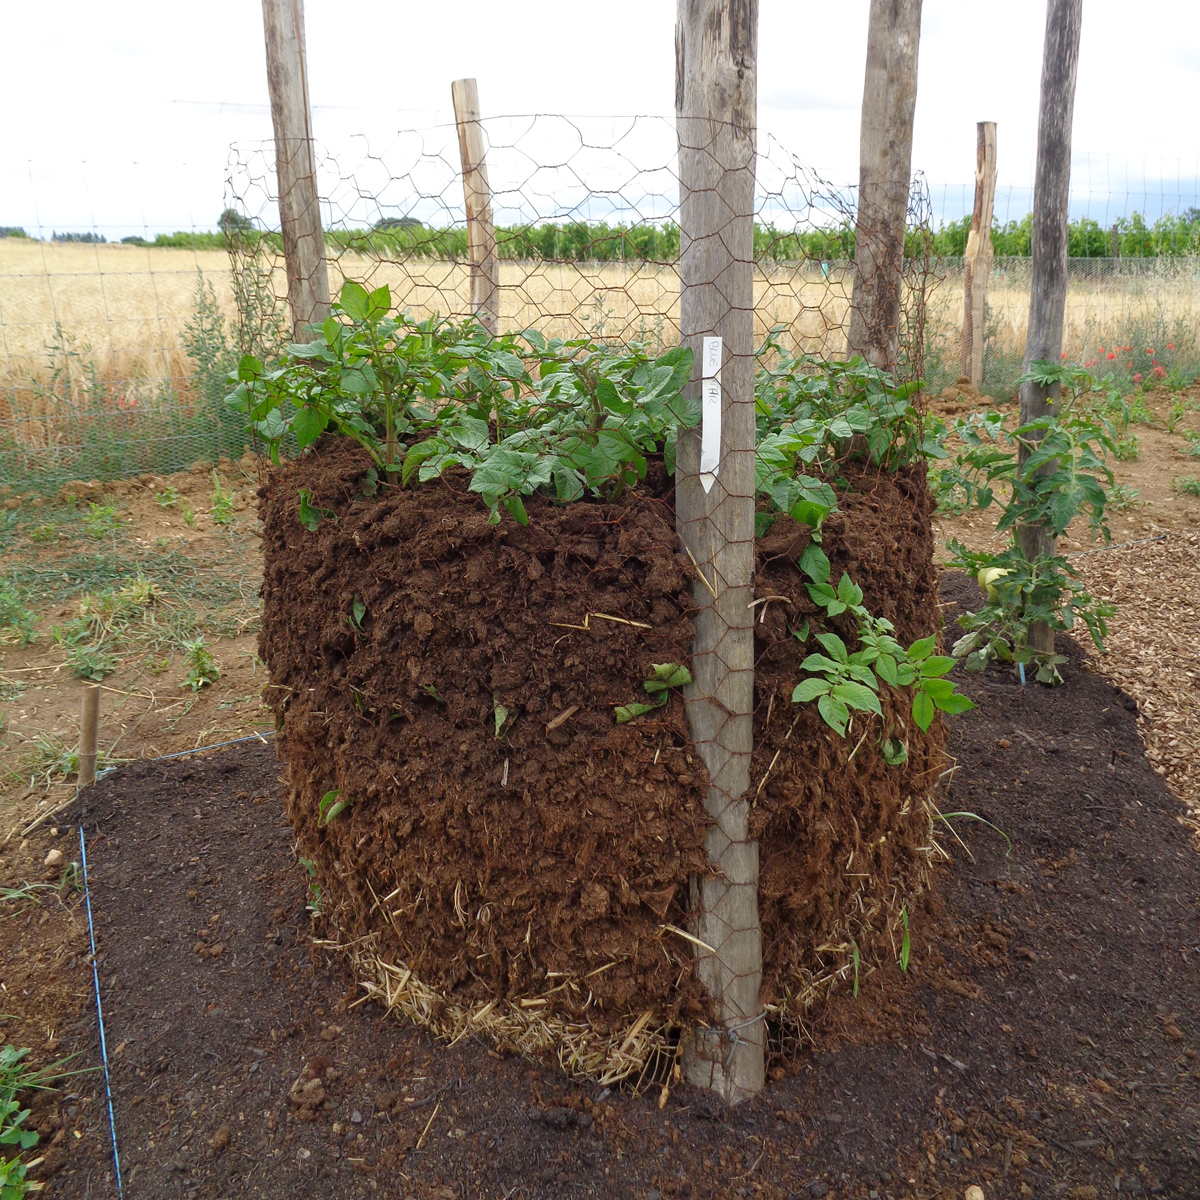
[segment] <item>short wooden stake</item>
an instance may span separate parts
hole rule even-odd
[[[458,131],[467,222],[470,263],[470,306],[482,325],[494,335],[498,334],[499,312],[499,273],[489,184],[486,163],[485,140],[481,120],[477,83],[473,77],[452,82],[452,98]]]
[[[993,249],[990,236],[994,206],[997,148],[995,122],[978,122],[977,127],[977,164],[973,215],[964,260],[964,311],[962,357],[962,370],[977,390],[982,384],[986,313],[986,294],[993,256]]]
[[[85,683],[82,698],[81,720],[78,756],[78,787],[81,789],[94,784],[96,776],[100,686],[95,683]]]

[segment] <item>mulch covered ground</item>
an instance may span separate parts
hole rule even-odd
[[[279,770],[271,747],[235,748],[210,758],[130,767],[96,785],[86,815],[117,1129],[128,1197],[563,1197],[567,1196],[960,1197],[971,1183],[992,1197],[1200,1195],[1200,1027],[1194,998],[1200,993],[1199,867],[1176,801],[1143,756],[1134,702],[1084,665],[1075,650],[1064,688],[1021,688],[999,669],[963,682],[981,707],[952,723],[949,749],[958,764],[943,811],[972,811],[1002,831],[963,817],[938,836],[955,861],[936,875],[934,894],[912,908],[913,960],[907,976],[893,965],[862,978],[857,999],[845,987],[813,1019],[813,1045],[786,1047],[762,1096],[730,1113],[686,1086],[636,1096],[573,1085],[557,1069],[502,1055],[468,1039],[448,1048],[364,1004],[342,963],[313,948],[306,881],[278,804]],[[103,1092],[94,1075],[37,1101],[49,1197],[113,1197]],[[60,1030],[60,1048],[99,1061],[93,1012],[83,1009],[76,1025]],[[972,604],[979,593],[961,577],[943,589],[947,603]]]

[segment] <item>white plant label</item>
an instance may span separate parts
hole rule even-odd
[[[723,341],[722,337],[704,337],[702,352],[702,404],[700,482],[706,493],[710,491],[719,471],[721,448],[721,411],[722,407],[721,372]]]

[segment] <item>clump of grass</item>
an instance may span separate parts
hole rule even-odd
[[[81,1072],[66,1072],[62,1069],[74,1055],[38,1069],[31,1068],[27,1061],[30,1050],[7,1043],[0,1050],[0,1147],[18,1146],[20,1151],[10,1160],[0,1155],[0,1196],[5,1200],[20,1200],[39,1186],[25,1179],[29,1164],[21,1162],[21,1154],[35,1146],[40,1138],[37,1132],[24,1126],[32,1111],[21,1106],[17,1097],[26,1092],[48,1090],[58,1079]]]
[[[214,523],[221,525],[231,524],[234,516],[233,493],[222,488],[215,468],[212,475],[214,490],[211,504],[209,510],[209,514]]]
[[[1200,432],[1192,430],[1188,430],[1183,433],[1188,444],[1180,451],[1184,454],[1193,457],[1200,457]]]
[[[121,523],[112,504],[100,505],[89,501],[88,509],[83,518],[84,532],[88,537],[99,540],[111,535],[115,535],[121,528]]]
[[[1140,489],[1122,485],[1116,485],[1110,490],[1107,507],[1116,510],[1128,510],[1136,508],[1141,503],[1138,499]]]
[[[55,526],[50,524],[40,524],[31,530],[28,536],[30,540],[37,544],[44,544],[59,541],[59,532]]]
[[[1115,442],[1116,457],[1121,461],[1131,461],[1137,459],[1140,453],[1140,442],[1137,434],[1131,434],[1127,437]]]
[[[187,502],[181,502],[181,512],[185,525],[189,528],[194,528],[196,524],[196,515],[194,511]]]
[[[220,677],[219,667],[202,638],[198,638],[184,645],[185,662],[188,672],[181,686],[188,687],[198,693],[204,686],[216,683]]]
[[[1173,482],[1174,490],[1179,494],[1200,498],[1200,478],[1194,477],[1178,477]]]
[[[16,589],[7,579],[0,577],[0,641],[14,641],[23,646],[32,643],[36,638],[36,614],[25,606],[20,595]]]

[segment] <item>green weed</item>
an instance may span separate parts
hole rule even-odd
[[[181,497],[173,485],[169,485],[164,491],[156,494],[155,499],[160,508],[167,509],[173,507],[178,507],[181,501]]]
[[[1127,485],[1116,485],[1109,491],[1108,508],[1121,511],[1136,509],[1141,503],[1138,499],[1141,490]]]
[[[122,529],[122,524],[111,504],[101,505],[89,501],[88,509],[83,518],[84,533],[89,537],[98,540],[109,536],[113,536]]]
[[[49,524],[40,524],[32,529],[27,536],[36,544],[47,544],[59,541],[59,532],[56,526]]]
[[[1178,494],[1196,497],[1200,497],[1200,478],[1194,477],[1180,477],[1173,480],[1173,488]]]
[[[0,577],[0,641],[13,641],[22,646],[32,643],[36,638],[37,615],[25,606],[16,588],[5,577]]]
[[[70,647],[67,656],[67,666],[70,673],[74,678],[99,682],[116,669],[117,661],[114,655],[98,643],[88,646],[78,645]]]
[[[198,638],[185,644],[182,648],[184,652],[184,660],[187,667],[187,675],[181,686],[189,687],[197,694],[204,686],[214,684],[220,679],[220,670],[215,660],[203,640]]]
[[[1129,461],[1136,460],[1140,453],[1140,440],[1136,434],[1132,434],[1125,438],[1118,440],[1114,443],[1115,457],[1121,461]]]
[[[222,488],[215,468],[212,473],[214,489],[209,514],[214,523],[221,525],[226,525],[232,522],[234,515],[233,493]]]
[[[626,723],[638,717],[652,712],[668,702],[670,689],[674,687],[682,687],[692,683],[692,676],[687,668],[674,663],[652,664],[650,677],[643,684],[645,691],[658,699],[650,703],[637,702],[615,708],[615,719],[618,724]],[[499,715],[500,709],[498,705],[497,710],[497,738],[500,734],[501,722]],[[508,710],[504,709],[505,717]]]

